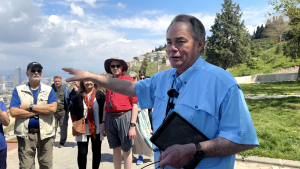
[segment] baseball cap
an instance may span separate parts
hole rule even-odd
[[[38,66],[42,68],[40,69],[43,69],[42,65],[40,63],[36,62],[33,62],[29,63],[27,67],[27,72],[29,68],[30,69],[35,66]]]

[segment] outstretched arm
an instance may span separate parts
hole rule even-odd
[[[131,82],[133,81],[119,79],[106,77],[101,75],[99,75],[86,71],[76,69],[68,68],[64,68],[62,69],[70,74],[75,75],[74,77],[66,79],[67,82],[74,81],[78,81],[87,80],[91,81],[96,84],[108,89],[114,92],[122,94],[127,96],[134,97],[136,96],[136,91],[135,93],[136,87],[136,82]]]

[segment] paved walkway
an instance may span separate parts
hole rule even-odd
[[[53,157],[53,169],[74,169],[78,168],[77,165],[77,146],[75,139],[72,135],[68,135],[67,141],[64,148],[58,148],[58,142],[61,135],[57,134],[56,142],[54,146]],[[294,169],[296,168],[300,169],[300,162],[296,161],[283,160],[279,159],[264,158],[260,157],[249,157],[244,161],[242,161],[241,157],[237,156],[237,160],[236,160],[234,169]],[[112,151],[108,145],[106,137],[102,144],[102,154],[100,168],[103,169],[113,169],[113,160]],[[7,169],[18,169],[18,162],[19,164],[17,148],[15,148],[8,151],[7,156]],[[132,169],[139,169],[145,166],[154,162],[152,157],[144,157],[144,164],[140,165],[136,165],[136,159],[134,160],[132,165]],[[87,169],[92,169],[92,156],[91,145],[89,145],[89,151],[87,159]],[[154,169],[154,165],[149,166],[144,169]],[[71,133],[71,126],[69,125],[68,133]],[[37,159],[35,163],[37,168],[39,168]],[[71,120],[69,120],[69,124],[71,124]],[[134,156],[137,157],[137,155]]]
[[[55,145],[54,150],[53,157],[54,155],[53,161],[53,165],[54,163],[53,169],[74,169],[78,168],[77,165],[77,148],[75,140],[73,136],[69,135],[66,144],[64,148],[57,148],[57,145]],[[298,168],[296,163],[294,168],[290,167],[260,163],[254,162],[242,161],[236,160],[235,169],[291,169]],[[102,144],[102,157],[101,161],[100,168],[105,169],[113,169],[113,160],[112,151],[113,150],[109,149],[107,139],[105,139]],[[18,169],[18,165],[17,148],[9,151],[8,154],[7,161],[8,169]],[[138,169],[153,162],[153,157],[144,157],[144,165],[136,165],[136,160],[133,161],[132,169]],[[87,160],[87,169],[91,169],[92,159],[91,152],[93,152],[89,149]],[[144,169],[154,169],[154,165],[150,166]],[[262,158],[255,157],[254,161],[258,161]],[[266,158],[261,161],[266,162],[271,159]],[[36,159],[36,168],[38,168],[38,163]],[[299,165],[300,167],[300,162]]]

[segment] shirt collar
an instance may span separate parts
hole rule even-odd
[[[176,70],[174,71],[172,76],[173,78],[173,80],[180,79],[181,82],[187,83],[191,76],[197,72],[203,65],[205,61],[202,58],[202,56],[200,56],[193,65],[184,72],[178,77],[178,71]]]
[[[40,85],[40,90],[41,88],[40,92],[46,91],[47,90],[45,84],[44,86],[41,82]],[[25,83],[23,90],[26,91],[31,91],[28,85],[28,83]]]

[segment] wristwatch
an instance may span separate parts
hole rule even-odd
[[[199,143],[195,143],[196,148],[196,152],[194,156],[196,159],[200,161],[204,158],[205,154],[203,150],[201,149],[201,145]]]
[[[134,123],[130,123],[131,128],[132,127],[135,127],[137,125]]]
[[[31,113],[33,106],[33,105],[34,104],[30,104],[29,106],[30,110]]]

